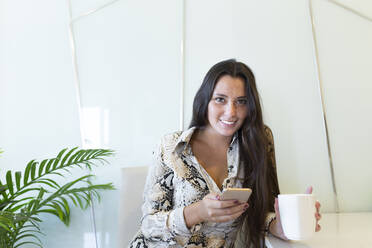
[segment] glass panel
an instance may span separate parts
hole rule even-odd
[[[102,8],[103,7],[113,4],[119,0],[88,0],[90,1],[82,0],[69,0],[71,4],[72,16],[74,18],[81,17],[79,16],[85,15],[91,12]]]
[[[0,135],[0,148],[5,151],[0,156],[0,179],[4,180],[5,172],[9,169],[16,171],[23,171],[27,163],[33,159],[41,159],[54,157],[62,148],[80,146],[79,120],[74,82],[72,70],[71,50],[67,32],[67,9],[64,1],[38,0],[40,1],[0,1]],[[72,207],[71,225],[67,227],[54,216],[45,214],[40,216],[43,221],[41,225],[41,231],[46,235],[39,235],[45,247],[83,247],[90,238],[85,239],[86,233],[92,233],[92,228],[89,209],[84,212]],[[76,170],[68,179],[81,175],[84,171]]]
[[[94,208],[99,248],[125,247],[127,243],[119,246],[120,230],[120,213],[126,209],[119,209],[120,196],[122,184],[121,179],[121,168],[132,166],[147,166],[151,164],[152,158],[152,152],[162,135],[178,129],[179,125],[180,70],[181,68],[180,47],[182,27],[181,18],[181,2],[169,0],[159,1],[120,1],[93,14],[80,19],[74,24],[79,72],[81,83],[84,127],[83,134],[88,147],[108,147],[116,151],[116,156],[111,161],[111,165],[105,168],[98,168],[93,171],[97,176],[97,182],[113,182],[117,190],[105,194],[100,204],[96,204]],[[140,225],[138,220],[133,226]]]
[[[371,1],[359,0],[338,0],[332,2],[337,3],[341,5],[356,11],[359,13],[372,19],[372,5]],[[330,8],[334,8],[336,6],[334,6]]]
[[[372,183],[370,179],[372,172],[370,150],[372,146],[372,97],[372,75],[370,71],[372,64],[372,22],[334,4],[322,1],[314,1],[316,28],[318,37],[319,55],[325,102],[331,148],[335,171],[336,183],[341,211],[372,211]]]

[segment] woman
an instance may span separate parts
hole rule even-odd
[[[278,214],[275,198],[279,193],[273,151],[272,135],[269,129],[263,124],[261,107],[253,73],[245,64],[232,60],[227,60],[214,65],[208,72],[194,99],[192,120],[189,129],[183,132],[177,132],[164,136],[155,155],[155,165],[150,168],[145,187],[141,228],[129,247],[229,247],[234,245],[238,229],[242,229],[245,246],[262,247],[265,233],[269,232],[285,240]],[[241,187],[253,189],[248,203],[243,203],[233,200],[220,200],[219,196],[224,188]],[[319,213],[315,218],[320,219]],[[317,229],[321,228],[317,223]]]

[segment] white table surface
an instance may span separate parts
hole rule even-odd
[[[342,213],[338,214],[334,213],[328,213],[322,214],[322,218],[319,223],[322,228],[320,232],[315,233],[313,237],[308,240],[302,241],[284,241],[269,235],[266,239],[266,244],[268,248],[342,248],[372,248],[372,212],[366,212],[362,213]]]

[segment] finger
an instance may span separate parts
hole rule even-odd
[[[315,206],[318,212],[319,212],[319,210],[321,206],[321,204],[317,201],[316,200]]]
[[[234,215],[239,212],[241,211],[245,212],[244,211],[248,209],[249,205],[248,203],[243,203],[238,205],[226,208],[219,209],[215,209],[219,216],[227,216]]]
[[[215,222],[225,222],[233,220],[237,218],[244,213],[244,210],[240,210],[242,211],[239,211],[231,215],[226,215],[214,217],[212,221]]]
[[[275,212],[279,212],[279,209],[278,198],[275,198],[274,206]]]
[[[278,198],[275,198],[274,208],[275,210],[275,214],[278,221],[280,221],[280,213],[279,209]]]
[[[318,232],[321,230],[321,226],[318,224],[317,223],[315,231]]]
[[[204,197],[204,198],[212,200],[220,200],[220,198],[219,194],[213,192],[211,193],[210,193]]]
[[[235,200],[209,200],[208,198],[208,207],[211,208],[218,209],[222,209],[237,206],[246,203],[239,203],[239,201]]]
[[[209,212],[210,217],[214,218],[216,217],[229,216],[234,215],[239,212],[244,212],[248,207],[249,206],[248,203],[243,203],[245,204],[240,204],[236,206],[225,208],[210,209]]]
[[[315,217],[318,222],[321,218],[321,214],[319,213],[315,213]]]
[[[305,194],[312,194],[313,188],[314,187],[310,186],[306,189]]]

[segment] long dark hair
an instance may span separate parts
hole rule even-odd
[[[244,176],[243,187],[251,188],[253,192],[249,200],[250,207],[240,218],[240,226],[244,233],[243,237],[247,244],[262,248],[264,240],[264,233],[266,217],[269,211],[273,211],[274,197],[273,193],[279,190],[274,188],[277,184],[270,182],[270,169],[268,165],[268,159],[267,151],[268,141],[263,121],[259,95],[256,86],[254,74],[247,65],[234,59],[230,59],[218,63],[211,68],[207,73],[202,84],[196,94],[193,104],[193,115],[190,127],[202,128],[208,125],[208,116],[207,118],[208,105],[212,96],[216,83],[222,76],[227,75],[236,78],[241,78],[245,83],[245,92],[247,99],[248,114],[242,126],[238,131],[238,137],[240,148],[240,165],[244,167]]]

